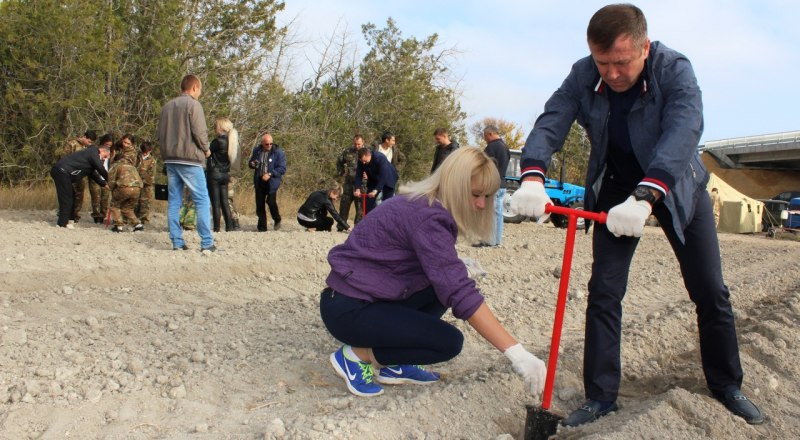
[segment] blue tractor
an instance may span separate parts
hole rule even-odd
[[[546,178],[544,186],[548,195],[556,205],[569,207],[577,209],[582,209],[585,195],[585,188],[577,185],[563,182],[564,178],[564,169],[562,165],[561,172],[561,181]],[[508,167],[506,171],[505,179],[507,183],[507,189],[503,203],[503,212],[504,222],[509,223],[519,223],[529,218],[511,211],[510,206],[511,197],[514,191],[520,187],[520,168],[521,150],[510,150],[510,159]],[[552,215],[549,220],[557,227],[567,227],[567,217],[560,215]],[[578,228],[583,228],[585,220],[578,218]]]

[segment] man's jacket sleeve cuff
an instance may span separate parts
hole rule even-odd
[[[659,191],[666,196],[672,186],[674,186],[675,180],[670,174],[665,171],[658,169],[648,170],[647,174],[638,185],[650,187]]]
[[[540,177],[543,179],[545,179],[547,169],[545,163],[542,161],[531,159],[524,159],[521,163],[521,167],[520,180],[521,180],[527,177]]]

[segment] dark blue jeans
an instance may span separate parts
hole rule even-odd
[[[439,302],[431,286],[414,294],[405,300],[393,302],[370,302],[349,297],[327,288],[321,292],[320,307],[321,317],[332,336],[344,343],[355,347],[372,348],[376,360],[383,365],[414,364],[428,365],[449,360],[460,354],[463,344],[463,335],[456,327],[440,319],[447,308]]]
[[[696,309],[703,369],[709,389],[718,397],[731,388],[740,388],[743,378],[733,315],[727,286],[723,282],[718,239],[710,199],[700,187],[695,195],[695,215],[684,231],[685,242],[681,243],[674,231],[671,215],[662,203],[657,203],[653,210],[678,260],[685,286]],[[596,224],[593,234],[593,260],[586,314],[584,361],[584,386],[587,399],[613,401],[617,398],[621,374],[620,352],[622,309],[621,303],[626,292],[631,261],[639,240],[633,237],[614,237],[604,225]],[[630,189],[616,187],[611,183],[604,183],[598,198],[597,211],[606,211],[625,200],[630,194]]]

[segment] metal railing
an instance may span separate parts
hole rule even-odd
[[[698,146],[701,151],[724,149],[732,148],[747,147],[770,146],[795,143],[800,145],[800,131],[792,131],[780,133],[763,135],[751,136],[710,141]]]

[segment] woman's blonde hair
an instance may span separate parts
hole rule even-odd
[[[326,183],[326,194],[330,194],[331,192],[335,193],[337,197],[341,196],[343,192],[343,188],[341,184],[334,180],[332,180]]]
[[[228,150],[227,150],[229,161],[232,164],[237,162],[240,153],[239,148],[238,131],[234,128],[231,120],[224,117],[219,117],[215,123],[215,129],[218,133],[227,134],[228,136]]]
[[[426,197],[431,205],[437,200],[452,214],[458,227],[459,235],[468,240],[476,240],[486,242],[494,242],[496,218],[494,206],[494,196],[500,186],[500,178],[495,162],[483,152],[475,148],[464,147],[458,149],[448,156],[432,175],[422,181],[409,183],[400,187],[398,194],[404,194],[412,198]],[[485,210],[476,210],[473,206],[473,184],[482,196],[489,196]]]

